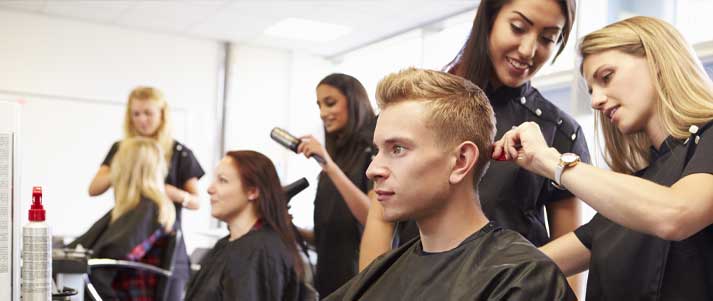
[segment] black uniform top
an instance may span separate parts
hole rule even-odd
[[[572,196],[571,192],[556,189],[549,180],[521,168],[514,163],[492,160],[479,185],[479,195],[482,208],[487,217],[503,227],[518,232],[536,246],[545,245],[550,239],[545,226],[544,205]],[[584,135],[580,126],[574,119],[543,97],[538,90],[532,87],[529,82],[517,88],[503,87],[494,90],[490,89],[486,92],[495,113],[497,130],[495,140],[499,139],[508,131],[526,121],[536,122],[541,129],[547,144],[555,148],[561,153],[569,152],[578,154],[583,162],[589,162],[590,158]],[[398,225],[398,237],[403,243],[419,234],[414,221]]]
[[[111,210],[96,222],[83,234],[67,246],[74,249],[79,245],[92,250],[93,258],[108,258],[124,260],[135,260],[156,265],[162,268],[168,269],[168,263],[161,262],[161,258],[165,256],[162,244],[167,237],[158,221],[158,208],[153,201],[142,196],[136,207],[128,211],[111,223]],[[94,269],[90,276],[90,280],[104,300],[117,300],[130,295],[137,298],[154,296],[155,283],[151,284],[139,283],[143,280],[149,280],[146,274],[129,270],[113,269]],[[140,245],[147,252],[140,258],[129,259]],[[113,287],[116,282],[120,282],[118,290]]]
[[[300,288],[300,281],[294,269],[294,260],[286,246],[277,233],[267,225],[263,225],[258,229],[253,229],[243,236],[233,241],[229,241],[229,235],[218,241],[213,248],[202,260],[199,272],[192,277],[187,287],[185,300],[204,300],[209,301],[232,300],[299,300]]]
[[[574,231],[578,238],[591,252],[590,266],[587,287],[587,300],[713,300],[713,226],[709,225],[701,231],[682,241],[668,241],[646,234],[631,230],[614,223],[598,213],[590,222]],[[668,137],[658,151],[651,149],[651,165],[635,174],[640,177],[665,186],[670,186],[683,177],[697,173],[713,173],[713,130],[710,122],[688,141],[678,140]]]
[[[565,277],[553,262],[520,235],[515,232],[497,227],[490,223],[465,239],[458,247],[448,251],[437,253],[427,253],[423,251],[420,239],[414,239],[399,248],[381,256],[353,279],[327,298],[327,300],[548,300],[577,300],[568,284]]]
[[[174,141],[173,150],[165,182],[178,188],[183,189],[185,183],[193,177],[200,179],[205,173],[190,149],[177,141]],[[179,250],[177,254],[175,269],[174,274],[176,278],[187,280],[190,274],[190,262],[185,248],[185,244],[182,238],[178,243]],[[119,147],[120,141],[116,141],[112,146],[101,165],[110,166],[113,159]],[[180,227],[182,205],[174,203],[176,210],[176,216],[177,226]]]
[[[353,215],[342,196],[329,178],[322,172],[319,178],[314,205],[314,227],[316,251],[318,255],[316,268],[315,283],[316,289],[322,297],[327,296],[358,273],[358,261],[360,244],[363,227]],[[368,192],[372,185],[366,176],[366,170],[371,162],[372,152],[371,144],[365,141],[356,147],[362,151],[354,152],[355,167],[349,170],[343,169],[348,178],[364,193]]]

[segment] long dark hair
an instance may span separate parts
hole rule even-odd
[[[229,151],[226,155],[232,158],[236,166],[241,181],[245,188],[256,188],[259,192],[259,198],[257,202],[257,209],[259,216],[263,222],[268,224],[281,238],[294,258],[294,268],[297,274],[302,278],[303,272],[302,261],[297,249],[297,245],[290,218],[287,208],[287,197],[282,187],[274,165],[271,160],[264,155],[258,152],[246,150],[239,151]]]
[[[455,58],[446,66],[446,70],[450,73],[465,77],[480,87],[486,89],[490,83],[493,71],[493,66],[489,50],[489,37],[495,20],[502,7],[513,0],[482,0],[479,5],[469,37]],[[553,58],[553,62],[559,56],[566,46],[574,21],[576,10],[576,4],[575,0],[557,0],[559,5],[565,18],[565,23],[561,34],[557,41],[561,45]]]
[[[373,137],[373,133],[375,125],[375,115],[370,103],[368,95],[363,85],[354,77],[346,74],[338,73],[334,73],[327,76],[320,81],[317,86],[323,85],[327,85],[340,91],[347,98],[348,118],[346,127],[337,133],[329,133],[325,132],[326,148],[330,155],[341,169],[346,170],[350,170],[353,168],[359,153],[363,153],[364,147],[371,145]]]

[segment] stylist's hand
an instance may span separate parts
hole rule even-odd
[[[301,153],[305,155],[305,157],[309,158],[314,155],[317,155],[321,157],[325,160],[325,164],[321,165],[324,170],[333,163],[331,158],[325,148],[316,138],[311,135],[307,135],[299,137],[301,141],[297,149],[297,153]]]
[[[495,160],[502,157],[503,153],[506,160],[512,160],[521,167],[538,174],[549,178],[553,177],[554,170],[559,160],[559,152],[555,149],[548,146],[537,123],[533,122],[525,122],[505,133],[501,139],[495,142],[492,156]]]

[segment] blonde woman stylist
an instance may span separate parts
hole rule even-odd
[[[198,181],[205,173],[190,149],[171,137],[170,115],[167,102],[162,92],[154,87],[137,87],[129,94],[124,124],[125,138],[138,137],[145,137],[155,139],[163,150],[168,167],[168,171],[165,181],[165,192],[176,208],[176,214],[177,226],[180,227],[181,215],[181,208],[198,209],[200,205],[198,199]],[[175,269],[168,300],[180,300],[182,295],[184,286],[188,279],[190,265],[184,242],[180,241],[178,245],[178,254],[175,260]],[[122,141],[114,143],[90,185],[89,190],[90,197],[102,194],[112,186],[110,178],[110,170],[111,162]]]

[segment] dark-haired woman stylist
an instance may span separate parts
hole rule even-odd
[[[372,185],[366,177],[365,172],[371,161],[373,131],[375,123],[375,117],[365,89],[357,79],[349,75],[334,73],[322,79],[317,86],[317,102],[324,125],[326,148],[312,136],[304,136],[297,151],[307,156],[318,155],[325,159],[319,179],[315,201],[314,222],[314,233],[305,233],[307,240],[314,243],[318,255],[315,285],[321,297],[325,297],[357,274],[360,242],[363,228],[369,208],[369,195]]]

